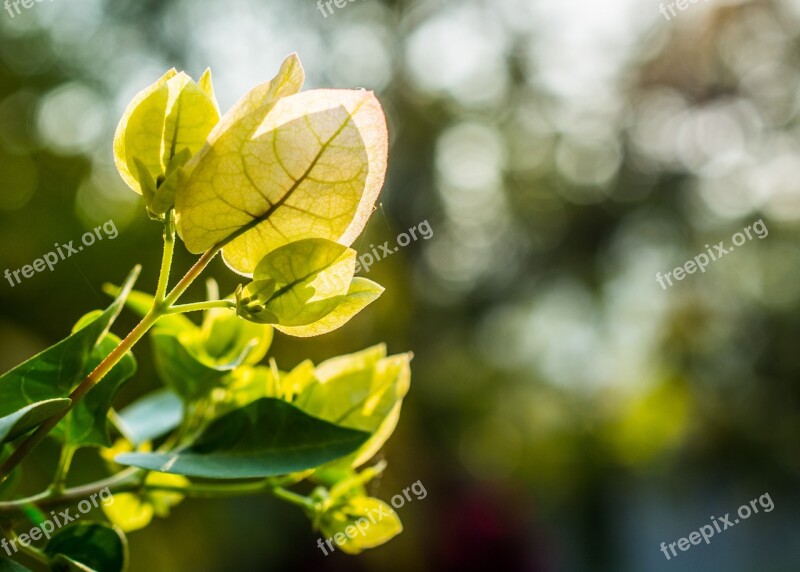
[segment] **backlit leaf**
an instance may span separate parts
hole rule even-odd
[[[344,460],[358,467],[376,454],[393,432],[399,418],[402,401],[410,388],[410,354],[385,357],[386,347],[381,345],[351,355],[334,358],[319,365],[314,373],[318,383],[309,384],[295,401],[296,405],[311,415],[345,426],[371,433],[371,438],[358,452]]]
[[[166,212],[174,203],[174,195],[179,171],[192,155],[201,149],[213,127],[219,122],[220,115],[211,84],[210,72],[206,71],[199,85],[183,72],[179,73],[172,69],[155,83],[138,94],[128,106],[117,128],[114,143],[114,155],[117,168],[125,182],[137,193],[144,194],[147,204],[151,211],[158,214]]]
[[[344,298],[355,271],[355,251],[332,241],[320,239],[306,239],[285,245],[271,252],[262,259],[255,269],[254,282],[237,295],[237,312],[247,319],[288,326],[301,326],[316,322],[334,310]],[[272,287],[265,289],[259,285],[268,281]]]
[[[322,238],[348,245],[362,232],[384,181],[388,143],[386,124],[382,108],[372,93],[360,90],[314,90],[297,94],[303,78],[296,57],[292,55],[284,64],[279,74],[267,87],[261,86],[225,117],[209,139],[209,146],[191,160],[184,170],[176,195],[177,229],[190,252],[200,253],[227,239],[232,240],[223,250],[224,259],[232,269],[250,275],[264,255],[285,244],[307,238]]]
[[[356,277],[352,281],[346,295],[341,299],[336,307],[329,313],[315,322],[301,326],[286,326],[279,324],[274,325],[275,329],[287,335],[298,337],[308,337],[321,335],[335,330],[341,327],[368,305],[377,299],[384,292],[384,288],[373,281],[360,277]]]

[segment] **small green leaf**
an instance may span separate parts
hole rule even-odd
[[[33,572],[28,568],[27,568],[19,564],[12,560],[5,558],[0,558],[0,572]]]
[[[68,562],[81,564],[91,570],[98,572],[123,572],[127,567],[127,542],[122,532],[118,529],[105,524],[92,522],[74,524],[60,530],[48,541],[43,552],[51,558],[56,566],[66,566]],[[67,567],[61,570],[82,570],[81,568]],[[59,560],[58,555],[65,557],[69,561]]]
[[[249,322],[240,318],[230,309],[215,308],[204,312],[204,319],[200,330],[192,337],[186,337],[189,348],[201,362],[214,366],[236,363],[256,364],[264,358],[271,344],[273,337],[273,329],[266,325]]]
[[[325,334],[340,328],[368,305],[377,299],[384,291],[383,287],[365,278],[357,277],[351,282],[348,292],[335,308],[328,314],[319,320],[306,325],[293,327],[277,324],[273,327],[287,335],[298,337],[311,337]]]
[[[125,436],[131,438],[135,446],[158,438],[166,434],[178,426],[183,418],[184,406],[179,396],[169,389],[160,389],[143,397],[119,412],[119,417],[122,423]]]
[[[271,367],[243,365],[232,372],[229,383],[226,384],[224,388],[218,389],[212,395],[214,404],[213,415],[218,416],[243,407],[259,399],[267,397],[278,397],[278,384],[275,379],[276,377]]]
[[[336,543],[336,547],[349,554],[358,554],[368,549],[380,546],[402,532],[403,527],[395,511],[389,505],[378,499],[369,497],[354,497],[336,505],[324,513],[319,520],[319,528],[327,538],[339,539]]]
[[[163,214],[173,206],[178,173],[188,160],[203,147],[209,134],[220,118],[218,106],[211,87],[210,71],[206,71],[199,85],[183,72],[177,73],[173,68],[155,83],[138,94],[128,106],[117,128],[114,143],[114,156],[118,171],[129,187],[139,194],[143,194],[149,211],[156,215]]]
[[[136,361],[131,352],[127,352],[120,360],[59,423],[53,430],[50,435],[76,447],[94,446],[99,447],[107,447],[111,445],[107,427],[108,412],[119,389],[135,374],[137,367]],[[113,351],[122,341],[113,334],[107,334],[92,352],[84,373],[86,376]]]
[[[199,327],[183,315],[172,313],[159,319],[150,334],[153,344],[155,365],[161,379],[186,401],[195,401],[205,396],[216,387],[220,386],[223,379],[240,364],[256,364],[265,356],[273,338],[273,330],[269,325],[251,323],[240,318],[231,310],[215,308],[204,312],[203,324]],[[140,316],[144,316],[153,305],[153,296],[135,291],[129,295],[127,305]],[[103,289],[112,295],[116,290],[115,286],[107,285]]]
[[[69,407],[71,400],[67,398],[62,399],[53,399],[34,403],[0,419],[0,445],[12,440],[26,432],[32,428],[37,426],[57,413]]]
[[[244,364],[255,364],[263,358],[272,341],[273,331],[269,325],[251,323],[238,317],[231,310],[221,309],[206,310],[202,327],[193,326],[177,334],[171,329],[162,329],[159,325],[150,333],[153,343],[155,364],[161,379],[188,403],[206,397],[214,388],[224,385],[222,381],[236,368]]]
[[[0,376],[0,416],[4,417],[32,404],[38,402],[67,397],[73,388],[83,377],[92,352],[98,341],[103,338],[120,311],[141,269],[137,266],[129,275],[115,300],[106,310],[99,314],[94,314],[93,319],[83,323],[83,327],[68,337]]]
[[[271,323],[277,329],[288,335],[307,337],[324,334],[340,327],[382,294],[383,288],[377,284],[364,278],[354,278],[356,252],[339,244],[325,239],[304,239],[280,247],[267,254],[257,265],[252,283],[236,292],[237,313],[248,320],[259,323]]]
[[[368,434],[344,428],[310,416],[289,404],[275,398],[263,398],[219,418],[210,424],[193,445],[183,450],[166,454],[131,453],[119,455],[115,459],[118,463],[151,470],[197,477],[226,479],[271,477],[313,468],[353,452],[367,440]]]
[[[248,320],[278,324],[286,326],[303,326],[317,321],[332,312],[346,295],[355,271],[355,251],[332,241],[321,239],[304,239],[278,248],[266,255],[255,268],[254,283],[246,287],[237,297],[237,312]],[[264,288],[263,284],[269,284],[271,288]]]
[[[166,385],[179,395],[187,402],[193,402],[206,396],[216,387],[221,386],[221,380],[237,367],[243,363],[245,355],[240,356],[238,360],[213,367],[203,363],[192,354],[182,342],[183,336],[178,336],[155,329],[151,334],[154,351],[154,360],[157,372]]]

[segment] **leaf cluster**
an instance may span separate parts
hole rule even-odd
[[[385,177],[388,139],[383,111],[373,93],[361,90],[301,90],[305,74],[294,54],[285,60],[276,77],[252,89],[225,116],[220,114],[209,70],[197,81],[173,69],[134,98],[121,119],[113,144],[116,166],[127,185],[143,197],[147,215],[164,225],[165,249],[155,295],[133,289],[140,270],[136,267],[120,287],[105,286],[114,302],[79,319],[68,337],[0,376],[0,518],[7,537],[16,539],[16,528],[44,509],[80,500],[79,495],[109,488],[114,502],[102,504],[107,521],[90,517],[55,532],[41,547],[19,543],[27,554],[53,570],[120,572],[128,567],[126,533],[146,527],[155,517],[166,517],[185,497],[269,493],[300,506],[327,536],[382,504],[366,494],[365,484],[383,469],[383,464],[364,468],[394,432],[410,381],[410,354],[388,356],[384,345],[314,364],[308,360],[285,371],[269,353],[275,331],[297,337],[321,335],[341,327],[384,291],[372,281],[354,277],[356,253],[350,246],[365,227]],[[62,443],[62,456],[50,489],[32,497],[18,499],[14,494],[23,468],[20,462],[45,436]],[[136,376],[136,361],[131,348],[149,334],[161,387],[118,412],[114,408],[115,395]],[[180,305],[175,302],[219,252],[229,267],[248,280],[222,300],[212,279],[205,302]],[[65,485],[74,451],[88,447],[98,449],[111,475],[102,481],[67,490]],[[176,235],[200,260],[168,291]],[[354,553],[383,543],[403,529],[395,515],[348,548]],[[124,306],[141,317],[141,324],[122,339],[110,331]],[[315,486],[309,497],[286,488],[308,479]],[[13,561],[0,559],[0,570],[25,570]],[[200,324],[183,314],[202,310]]]

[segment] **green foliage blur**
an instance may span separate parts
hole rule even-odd
[[[17,284],[0,278],[0,372],[64,337],[81,314],[108,304],[102,283],[119,283],[136,262],[145,266],[138,286],[156,286],[161,232],[115,171],[111,149],[114,129],[129,98],[173,66],[197,77],[210,65],[223,112],[248,88],[272,76],[283,57],[296,50],[307,68],[308,87],[374,88],[387,111],[392,139],[387,183],[366,233],[352,246],[362,254],[397,245],[399,235],[427,220],[433,236],[413,240],[360,273],[387,287],[382,298],[336,333],[303,341],[277,334],[271,352],[286,370],[307,358],[316,362],[386,341],[390,353],[413,350],[413,382],[398,429],[383,453],[389,468],[368,488],[386,500],[420,480],[429,494],[399,509],[405,532],[385,546],[356,557],[337,553],[324,557],[303,513],[267,497],[184,502],[166,519],[131,535],[131,571],[313,570],[384,571],[795,571],[800,563],[798,478],[800,474],[800,353],[800,105],[800,1],[700,2],[667,21],[655,2],[566,0],[364,0],[327,14],[312,1],[56,0],[0,16],[0,271],[15,270],[112,219],[119,232]],[[667,562],[658,548],[769,491],[776,507]],[[664,289],[655,279],[761,219],[770,232]],[[120,393],[119,407],[158,386],[148,339],[136,349],[140,372]],[[46,442],[25,465],[24,491],[39,491],[50,480],[58,449]],[[85,451],[77,456],[70,485],[100,477],[104,466]],[[229,294],[240,280],[217,259],[210,273]],[[135,316],[125,312],[113,329],[119,336],[135,325]],[[179,246],[175,268],[187,269],[195,258]],[[197,284],[190,301],[201,301],[203,285]]]

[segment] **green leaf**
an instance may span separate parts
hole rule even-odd
[[[69,407],[71,400],[67,398],[62,399],[53,399],[34,403],[0,419],[0,445],[12,440],[42,423],[57,413]]]
[[[349,554],[358,554],[367,549],[380,546],[402,532],[403,527],[395,511],[389,505],[378,499],[369,497],[355,497],[333,507],[324,513],[319,520],[319,528],[327,538],[333,538],[336,543],[336,547]]]
[[[220,118],[219,109],[211,85],[210,71],[206,71],[198,85],[185,72],[177,73],[173,68],[154,84],[139,93],[128,106],[117,128],[114,143],[115,163],[123,179],[136,192],[144,195],[149,210],[155,214],[162,214],[173,206],[178,171],[189,159],[203,147],[209,134]]]
[[[19,564],[12,560],[5,558],[0,558],[0,572],[33,572],[28,568],[27,568]]]
[[[196,401],[206,396],[216,387],[222,385],[221,380],[237,367],[243,363],[245,355],[240,356],[237,360],[216,366],[212,366],[205,364],[192,355],[182,341],[181,337],[155,329],[151,334],[154,350],[154,359],[157,372],[166,385],[188,402]]]
[[[289,326],[301,326],[316,322],[331,312],[344,299],[355,271],[355,251],[332,241],[321,239],[306,239],[291,243],[276,249],[265,256],[255,268],[254,277],[255,282],[237,294],[237,312],[249,320],[261,321]],[[266,283],[271,284],[269,288],[262,287]]]
[[[273,329],[266,325],[249,322],[238,317],[233,310],[216,308],[205,311],[203,323],[193,336],[187,336],[186,341],[191,352],[202,362],[213,367],[233,363],[257,364],[265,357],[273,338]]]
[[[225,365],[238,362],[253,364],[257,363],[265,356],[273,338],[273,330],[270,326],[256,324],[240,319],[231,310],[215,308],[204,312],[204,320],[200,328],[182,314],[168,314],[160,318],[153,329],[160,334],[185,335],[184,342],[192,354],[200,361],[210,366]],[[154,296],[138,291],[132,291],[127,300],[126,305],[141,317],[146,316],[153,304]],[[103,289],[108,293],[114,295],[119,289],[107,284]]]
[[[183,171],[176,195],[177,230],[190,252],[201,253],[227,239],[232,241],[223,248],[224,261],[235,271],[250,275],[264,255],[285,244],[307,238],[323,238],[350,246],[366,225],[384,180],[388,147],[388,136],[384,113],[373,93],[363,90],[314,90],[298,94],[304,76],[296,56],[291,55],[284,63],[276,78],[251,92],[225,116],[209,137],[209,146],[192,158]]]
[[[150,470],[196,477],[227,479],[272,477],[313,468],[348,454],[360,447],[369,436],[364,433],[344,428],[310,416],[291,405],[275,398],[264,398],[223,416],[212,422],[192,446],[180,451],[164,454],[129,453],[116,456],[116,462]]]
[[[124,435],[132,439],[135,446],[158,438],[166,434],[178,426],[183,418],[184,406],[179,396],[169,389],[160,389],[145,396],[119,412],[119,417],[123,426]]]
[[[160,378],[186,401],[194,401],[205,396],[220,383],[236,367],[243,364],[255,364],[265,356],[273,338],[273,329],[267,325],[251,323],[240,318],[231,310],[215,308],[204,312],[203,324],[200,328],[182,314],[169,314],[159,319],[150,334],[153,343],[155,364]],[[153,305],[153,296],[134,290],[128,298],[127,305],[140,316],[144,316]],[[110,284],[103,287],[107,293],[113,294],[118,290]]]
[[[246,287],[236,291],[237,313],[248,320],[259,323],[271,323],[277,329],[288,335],[307,337],[324,334],[340,327],[382,294],[384,288],[364,278],[354,278],[356,252],[335,242],[323,239],[304,239],[280,247],[267,254],[259,263],[254,272],[254,281]]]
[[[324,334],[340,328],[368,305],[377,299],[384,291],[383,287],[365,278],[357,277],[352,280],[346,295],[331,312],[319,320],[303,326],[285,326],[277,323],[274,328],[287,335],[298,337],[310,337]]]
[[[309,360],[305,360],[296,366],[291,372],[280,374],[280,379],[278,391],[276,396],[291,403],[309,384],[317,382],[314,376],[314,364]]]
[[[229,383],[223,388],[216,390],[213,395],[213,415],[218,416],[243,407],[259,399],[267,397],[278,397],[278,385],[275,374],[271,367],[243,365],[232,372]]]
[[[371,433],[371,438],[357,453],[339,461],[351,463],[354,467],[363,464],[378,452],[392,434],[399,419],[402,402],[410,387],[410,353],[387,357],[385,345],[380,345],[346,356],[337,357],[320,364],[314,373],[318,382],[307,385],[296,401],[296,405],[309,414],[343,426]]]
[[[127,568],[127,542],[122,532],[118,529],[105,524],[92,522],[74,524],[60,530],[49,540],[44,549],[44,553],[54,560],[55,566],[65,566],[69,563],[78,563],[93,571],[100,572],[121,572]],[[61,570],[84,570],[79,568],[67,566]],[[56,557],[60,555],[66,557],[67,561]]]
[[[77,447],[93,446],[100,447],[107,447],[112,444],[108,434],[108,412],[119,389],[135,374],[137,367],[136,361],[131,352],[127,352],[120,360],[59,423],[49,435]],[[107,334],[92,352],[84,373],[86,376],[109,355],[122,341],[113,334]]]
[[[82,321],[83,327],[68,337],[0,376],[0,417],[6,417],[34,403],[67,397],[73,388],[83,377],[92,352],[98,341],[103,338],[120,311],[141,269],[137,266],[129,275],[114,302],[103,313],[95,314],[89,322]]]
[[[176,333],[172,327],[166,329],[156,326],[151,333],[153,343],[155,364],[161,379],[187,402],[195,401],[206,396],[215,388],[223,385],[223,380],[236,368],[244,364],[255,364],[263,358],[272,341],[273,331],[269,325],[251,323],[236,316],[232,310],[222,309],[206,310],[202,327],[192,326]]]

